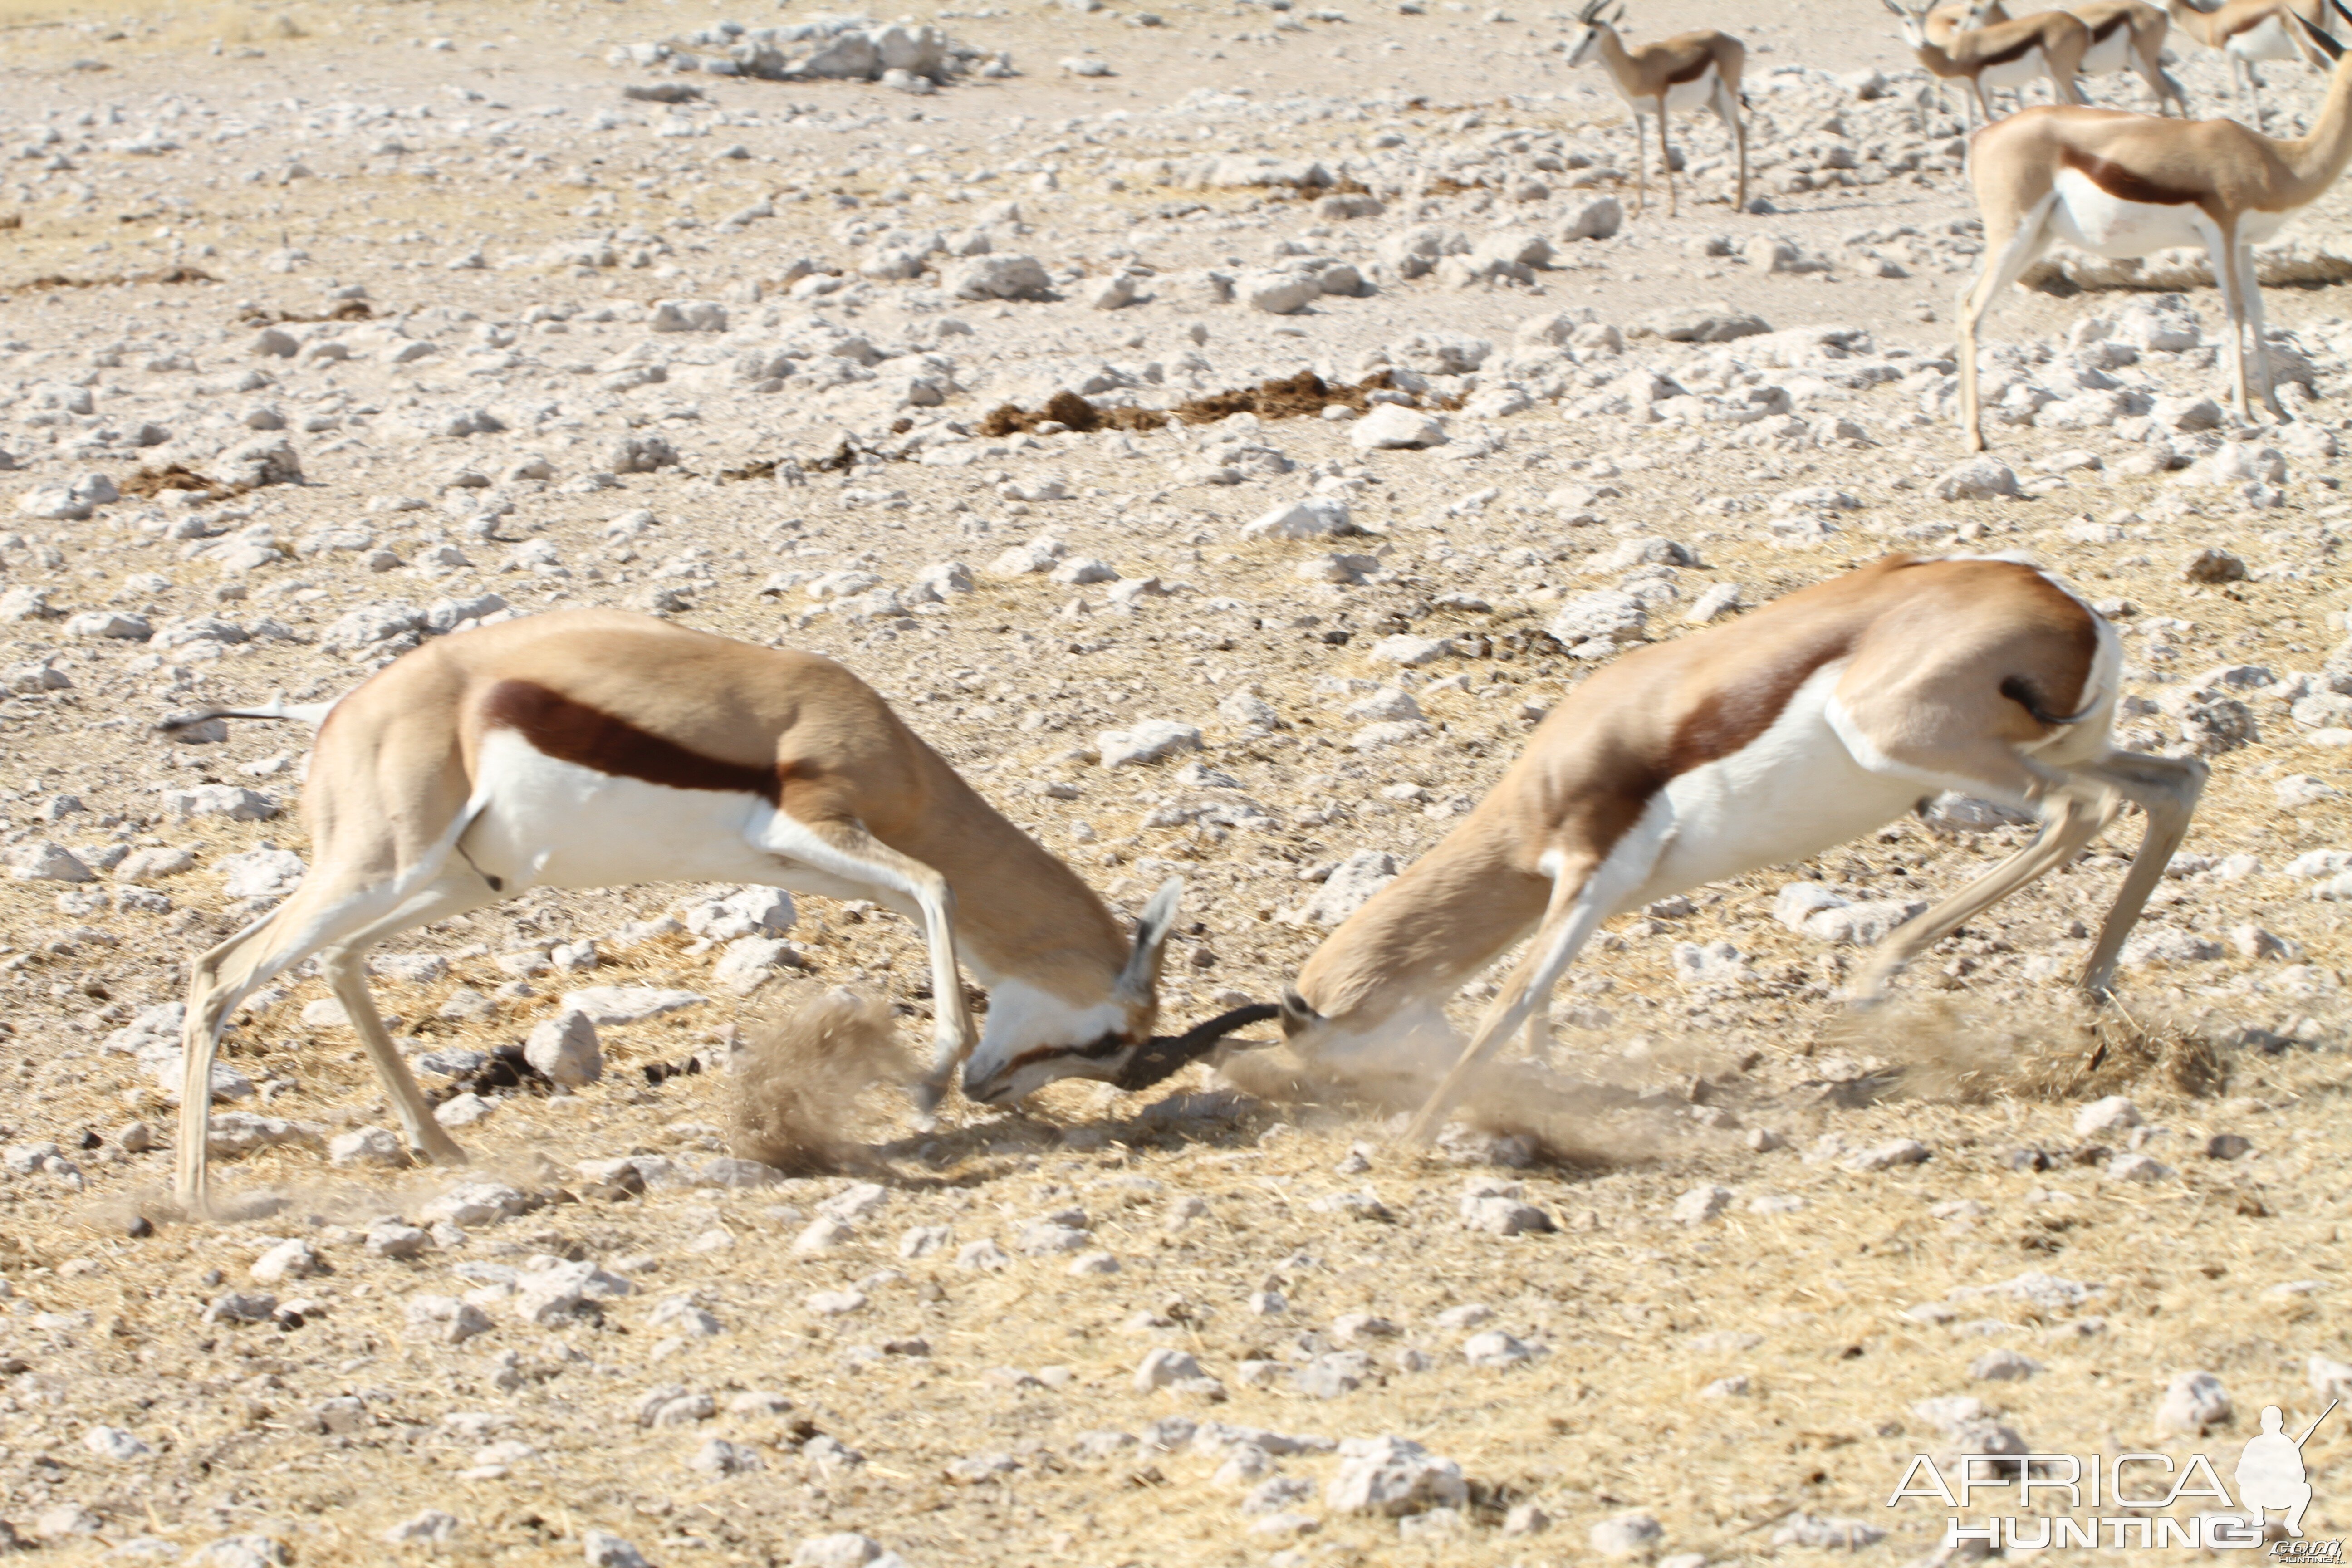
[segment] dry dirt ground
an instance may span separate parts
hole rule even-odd
[[[2265,270],[2292,424],[2236,426],[2212,290],[2016,294],[1987,334],[1995,468],[1954,468],[1949,300],[1977,259],[1955,137],[1874,4],[1642,9],[1641,34],[1715,22],[1748,37],[1758,213],[1732,212],[1718,130],[1684,121],[1680,216],[1631,213],[1632,141],[1598,74],[1566,71],[1559,15],[1449,4],[940,11],[971,69],[932,94],[610,63],[610,49],[803,18],[674,4],[78,7],[10,0],[0,126],[0,799],[11,879],[0,881],[0,1514],[23,1549],[62,1562],[534,1562],[1235,1564],[1908,1562],[1937,1551],[1943,1510],[1885,1500],[1917,1452],[2210,1453],[2222,1474],[2272,1403],[2298,1431],[2352,1383],[2342,1322],[2347,715],[2337,437],[2352,381],[2329,195]],[[266,910],[300,871],[299,731],[257,722],[171,744],[153,721],[205,703],[331,697],[408,646],[486,615],[614,605],[843,658],[999,805],[1130,914],[1167,875],[1187,883],[1163,1015],[1181,1023],[1278,991],[1347,900],[1438,840],[1593,662],[1899,549],[2022,551],[2076,582],[2125,630],[2130,744],[2207,754],[2213,784],[2134,950],[2101,1055],[2062,994],[2130,848],[2130,829],[1929,954],[1889,1016],[1855,1024],[1833,1000],[1861,939],[2015,847],[2021,829],[1942,816],[1617,921],[1561,991],[1550,1064],[1521,1062],[1432,1153],[1396,1145],[1384,1112],[1301,1084],[1278,1051],[1137,1098],[1079,1086],[913,1135],[891,1094],[868,1097],[842,1169],[781,1177],[730,1158],[730,1046],[825,986],[893,1003],[910,1044],[929,1015],[919,947],[878,910],[675,886],[524,899],[391,943],[375,991],[477,1162],[462,1173],[367,1164],[389,1110],[320,979],[289,973],[253,998],[230,1034],[214,1138],[239,1222],[184,1223],[169,1207],[171,1017],[191,955]],[[516,1043],[587,986],[695,993],[673,1012],[602,1027],[603,1079],[557,1095],[433,1071]],[[1444,443],[1362,450],[1337,392],[1161,428],[1159,412],[1307,372],[1403,398]],[[2352,1444],[2338,1413],[2308,1443],[2315,1538],[2352,1528]],[[1362,1442],[1413,1442],[1391,1510],[1361,1508]],[[1301,539],[1245,525],[1314,494],[1355,533]],[[1194,732],[1158,763],[1102,765],[1139,721]],[[1112,428],[987,416],[1079,395]],[[2199,113],[2226,108],[2221,68],[2177,43]],[[2313,113],[2317,79],[2272,66],[2273,112]]]

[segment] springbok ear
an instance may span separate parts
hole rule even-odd
[[[1121,999],[1132,1003],[1155,998],[1167,940],[1172,929],[1182,888],[1181,879],[1171,878],[1157,890],[1139,916],[1133,949],[1116,987]]]

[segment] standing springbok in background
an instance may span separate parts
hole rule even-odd
[[[2082,21],[2063,11],[2041,12],[2013,20],[1953,31],[1943,44],[1930,36],[1927,5],[1910,10],[1896,0],[1881,1],[1900,20],[1905,41],[1932,78],[1966,83],[1976,112],[1969,126],[1993,120],[1988,89],[2021,87],[2038,78],[2046,78],[2058,101],[2073,105],[2083,101],[2074,82],[2090,46],[2090,33]]]
[[[326,710],[218,710],[166,721],[173,729],[216,716],[311,719],[320,724],[304,792],[314,862],[296,890],[273,910],[197,960],[188,993],[177,1163],[177,1194],[193,1215],[206,1205],[210,1071],[224,1018],[256,986],[315,952],[394,1101],[412,1151],[432,1161],[462,1162],[463,1152],[436,1122],[373,1004],[362,959],[383,939],[539,887],[589,888],[682,880],[765,884],[886,905],[921,923],[930,959],[937,1058],[916,1099],[928,1113],[967,1054],[966,1082],[998,1094],[1053,1062],[1048,1077],[1084,1076],[1139,1088],[1216,1044],[1217,1025],[1172,1041],[1154,1037],[1159,973],[1181,886],[1171,879],[1149,903],[1131,942],[1104,903],[1064,864],[989,806],[873,689],[828,658],[742,644],[636,615],[578,610],[532,616],[440,639],[404,656]],[[993,992],[984,1031],[975,1031],[958,973],[960,955]]]
[[[2317,122],[2303,138],[2273,139],[2231,120],[2174,121],[2120,111],[2081,108],[2036,108],[1989,127],[1973,139],[1969,162],[1986,246],[1982,270],[1960,296],[1957,312],[1961,424],[1969,450],[1984,449],[1978,395],[1977,332],[1990,303],[2058,239],[2103,257],[2132,258],[2170,247],[2201,245],[2209,256],[2232,335],[2235,403],[2241,419],[2252,422],[2248,368],[2251,358],[2265,407],[2284,418],[2273,386],[2260,289],[2251,250],[2330,188],[2352,159],[2352,67],[2332,37],[2290,13],[2312,51],[2334,63]],[[2339,16],[2352,21],[2341,0],[2327,0]]]
[[[2083,76],[2101,76],[2136,70],[2155,99],[2160,115],[2176,103],[2183,119],[2189,113],[2186,93],[2180,83],[2163,68],[2163,52],[2171,25],[2166,11],[2140,0],[2090,0],[2073,8],[2088,31],[2091,44],[2079,67]]]
[[[1747,144],[1740,85],[1747,49],[1741,41],[1719,31],[1693,31],[1629,50],[1615,29],[1624,14],[1621,4],[1614,17],[1601,17],[1611,0],[1587,0],[1577,19],[1583,29],[1568,58],[1572,69],[1599,58],[1613,86],[1633,113],[1637,146],[1637,213],[1646,209],[1646,148],[1644,117],[1654,113],[1658,123],[1663,174],[1668,193],[1670,216],[1678,211],[1667,119],[1669,110],[1712,109],[1734,140],[1738,164],[1735,211],[1746,211],[1748,174]]]
[[[2177,102],[2184,118],[2189,112],[2184,89],[2163,68],[2162,53],[2170,25],[2166,12],[2141,0],[2088,0],[2069,9],[2086,27],[2090,43],[2079,68],[2082,76],[2098,76],[2137,70],[2156,100],[2160,113]],[[1927,12],[1924,34],[1932,44],[1948,49],[1956,35],[1970,28],[1979,28],[2011,20],[2000,0],[1986,0],[1981,4],[1948,4]]]
[[[1787,596],[1729,626],[1636,650],[1599,669],[1563,700],[1478,807],[1419,861],[1356,911],[1310,957],[1284,1004],[1284,1028],[1295,1050],[1337,1068],[1425,1067],[1432,1044],[1453,1039],[1441,1010],[1454,992],[1533,930],[1528,948],[1406,1135],[1427,1135],[1481,1060],[1538,1013],[1576,954],[1605,919],[1685,889],[1808,857],[1876,829],[1934,794],[1954,789],[2036,812],[2042,831],[2012,858],[1894,931],[1856,976],[1854,996],[1873,1000],[1905,963],[2000,900],[2073,858],[2131,802],[2147,811],[2147,833],[2089,957],[2081,984],[2095,996],[2106,992],[2121,945],[2185,831],[2208,772],[2201,762],[2116,751],[2110,742],[2121,658],[2115,631],[2066,587],[2034,567],[2000,559],[1895,556]]]
[[[2223,54],[2229,68],[2233,109],[2241,100],[2251,100],[2252,129],[2262,130],[2261,81],[2256,67],[2259,61],[2308,59],[2307,51],[2299,44],[2291,17],[2298,16],[2315,29],[2326,30],[2327,13],[2321,0],[2230,0],[2209,12],[2181,0],[2168,0],[2170,16],[2186,35]]]

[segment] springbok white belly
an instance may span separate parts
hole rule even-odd
[[[499,880],[508,895],[530,887],[595,888],[667,880],[768,884],[833,898],[891,900],[870,886],[846,884],[796,859],[793,850],[808,837],[806,829],[755,795],[732,791],[678,788],[612,774],[548,756],[511,730],[493,729],[484,735],[474,788],[486,805],[459,845],[477,870]]]
[[[1978,80],[1987,89],[2012,89],[2049,79],[2049,70],[2041,49],[2037,47],[2029,49],[2012,60],[1985,67],[1979,71]]]
[[[2077,247],[2111,258],[2138,258],[2166,247],[2207,246],[2209,227],[2202,211],[2194,202],[2162,204],[2130,201],[2114,196],[2077,169],[2060,169],[2054,181],[2058,200],[2051,221],[2059,237]]]
[[[1778,718],[1762,734],[1738,752],[1674,778],[1663,792],[1663,811],[1654,806],[1643,826],[1664,829],[1648,878],[1612,903],[1612,913],[1762,867],[1801,860],[1875,830],[1943,786],[1936,782],[1872,771],[1852,753],[1829,719],[1830,706],[1843,661],[1820,668],[1794,692]],[[1627,853],[1642,853],[1637,828],[1623,847]]]
[[[2296,60],[2302,58],[2287,31],[2283,17],[2274,14],[2252,26],[2231,37],[2224,46],[2228,52],[2243,60]]]
[[[1688,81],[1669,86],[1664,95],[1667,110],[1689,110],[1704,109],[1712,105],[1717,92],[1717,72],[1711,63],[1696,78]]]

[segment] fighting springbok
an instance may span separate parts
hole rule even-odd
[[[2314,27],[2325,30],[2327,13],[2321,0],[2229,0],[2209,11],[2181,0],[2168,0],[2170,17],[2188,36],[2224,55],[2230,72],[2232,104],[2251,98],[2252,129],[2261,130],[2263,120],[2257,64],[2262,61],[2308,59],[2307,52],[2299,41],[2293,18],[2298,16]]]
[[[584,610],[535,616],[439,639],[408,653],[325,709],[220,709],[165,721],[173,729],[217,716],[308,719],[320,725],[302,801],[312,836],[312,867],[283,903],[196,961],[188,991],[177,1164],[177,1194],[192,1215],[205,1208],[210,1071],[224,1018],[257,984],[315,953],[389,1092],[413,1152],[429,1161],[463,1162],[463,1152],[436,1121],[373,1004],[362,959],[383,939],[540,887],[610,887],[661,881],[747,882],[884,904],[921,924],[930,960],[936,1058],[915,1097],[928,1113],[961,1060],[970,1084],[1003,1090],[1047,1077],[1083,1076],[1139,1088],[1214,1047],[1226,1020],[1172,1040],[1153,1036],[1160,964],[1181,886],[1171,879],[1150,900],[1133,937],[1070,868],[988,805],[872,689],[831,659],[740,643],[635,615]],[[992,992],[985,1029],[975,1032],[958,970],[961,959]]]
[[[2057,101],[2072,104],[2083,101],[2074,82],[2090,46],[2090,33],[2082,21],[2066,12],[2052,11],[1950,32],[1941,43],[1930,32],[1928,5],[1911,9],[1895,0],[1881,1],[1901,22],[1904,38],[1924,68],[1936,79],[1966,83],[1973,110],[1970,125],[1993,120],[1988,89],[2021,87],[2036,78],[2047,78]]]
[[[1654,113],[1658,123],[1663,174],[1668,193],[1670,216],[1678,210],[1666,117],[1670,110],[1712,109],[1734,140],[1738,167],[1735,211],[1745,211],[1747,204],[1747,142],[1740,84],[1747,48],[1740,40],[1713,29],[1685,33],[1630,50],[1615,30],[1624,13],[1621,4],[1614,16],[1602,18],[1610,0],[1588,0],[1577,17],[1582,31],[1568,58],[1571,69],[1599,58],[1633,116],[1637,155],[1637,213],[1646,208],[1646,115]]]
[[[1972,141],[1969,170],[1984,229],[1985,260],[1979,276],[1962,291],[1957,310],[1961,421],[1969,449],[1982,450],[1976,341],[1980,321],[1997,296],[2059,239],[2105,258],[2132,258],[2171,247],[2202,245],[2210,258],[2232,336],[2235,402],[2240,417],[2252,423],[2249,361],[2267,408],[2284,418],[2273,388],[2252,247],[2273,237],[2294,213],[2326,193],[2352,159],[2352,69],[2342,45],[2289,11],[2308,48],[2334,63],[2321,110],[2308,135],[2274,140],[2231,120],[2179,121],[2091,108],[2036,108],[1984,129]],[[2338,15],[2352,19],[2340,0],[2327,0]]]
[[[1855,978],[1853,995],[1873,1000],[1906,961],[2003,898],[2077,855],[2130,802],[2148,816],[2143,842],[2090,953],[2082,985],[2104,994],[2123,942],[2186,829],[2208,771],[2201,763],[2114,750],[2110,742],[2121,658],[2114,629],[2063,584],[2032,566],[2000,559],[1895,556],[1783,597],[1731,625],[1633,651],[1598,670],[1565,697],[1482,803],[1434,847],[1342,923],[1308,959],[1282,1008],[1292,1048],[1342,1071],[1423,1069],[1432,1045],[1454,1038],[1441,1013],[1446,999],[1533,929],[1527,952],[1407,1132],[1416,1139],[1431,1131],[1480,1061],[1538,1013],[1580,948],[1607,918],[1686,889],[1810,856],[1874,830],[1937,793],[1951,789],[2036,812],[2040,833],[2010,859],[1893,931]]]

